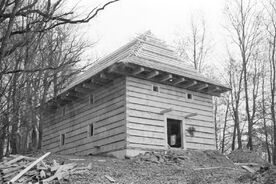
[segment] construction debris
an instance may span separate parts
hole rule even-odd
[[[54,160],[50,163],[46,164],[43,160],[45,158],[51,153],[49,152],[38,158],[29,157],[21,155],[12,155],[3,159],[4,161],[0,163],[0,183],[11,183],[9,184],[16,183],[48,183],[55,180],[61,181],[62,180],[68,180],[70,175],[78,173],[82,173],[92,168],[91,164],[87,167],[76,167],[77,165],[76,163],[60,164]]]
[[[115,181],[111,176],[107,175],[104,176],[111,182],[114,183]]]
[[[137,163],[150,162],[158,164],[170,164],[182,166],[181,165],[189,166],[189,165],[194,168],[201,168],[203,166],[207,168],[210,167],[214,167],[235,168],[238,166],[235,166],[233,162],[217,151],[209,150],[200,151],[196,150],[191,150],[187,151],[183,150],[175,151],[177,150],[167,150],[169,151],[151,152],[146,152],[135,157],[131,159]],[[194,164],[197,163],[197,165]]]

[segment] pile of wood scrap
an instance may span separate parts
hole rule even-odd
[[[144,161],[156,163],[180,163],[182,161],[189,159],[189,158],[184,155],[176,154],[176,152],[163,151],[161,152],[145,152],[144,154],[140,154],[132,159],[137,162],[142,162]]]
[[[50,152],[38,158],[29,157],[21,155],[12,155],[9,157],[5,157],[1,163],[0,161],[0,183],[39,183],[48,183],[54,180],[67,180],[70,174],[75,173],[80,173],[88,171],[88,169],[91,169],[91,164],[86,167],[77,167],[77,163],[70,163],[61,165],[54,160],[48,164],[42,160],[47,157],[50,153]]]

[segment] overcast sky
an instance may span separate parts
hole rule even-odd
[[[172,45],[175,38],[176,40],[176,33],[188,31],[191,21],[191,17],[198,20],[202,15],[205,19],[209,38],[212,40],[213,50],[211,62],[223,62],[224,56],[223,50],[226,47],[224,41],[225,37],[224,32],[225,32],[222,26],[225,21],[223,12],[225,4],[225,0],[120,0],[120,1],[107,7],[104,11],[99,14],[96,19],[92,20],[89,24],[80,26],[81,30],[85,32],[84,37],[91,41],[98,40],[97,44],[90,53],[96,54],[99,58],[111,52],[120,46],[126,43],[140,33],[150,30],[154,35]],[[78,4],[79,10],[84,14],[96,5],[105,1],[80,0]]]

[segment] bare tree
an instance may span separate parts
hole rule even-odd
[[[231,106],[232,118],[234,122],[233,134],[232,139],[232,150],[236,149],[235,148],[235,142],[237,136],[238,142],[238,149],[241,149],[242,147],[242,142],[241,138],[242,134],[240,128],[240,109],[241,97],[241,93],[243,89],[242,80],[243,79],[242,74],[243,73],[237,63],[234,59],[230,57],[229,62],[228,71],[229,79],[229,83],[232,89],[230,93],[230,97],[231,101],[230,102]]]
[[[275,1],[269,1],[267,9],[269,19],[267,21],[266,25],[267,35],[268,50],[268,59],[270,66],[269,79],[270,77],[270,93],[271,97],[270,108],[271,118],[273,125],[273,152],[272,161],[273,159],[273,164],[276,165],[276,119],[275,104],[276,84],[276,61],[275,57],[276,53],[276,5]]]
[[[253,150],[253,145],[252,141],[253,133],[253,127],[255,114],[256,94],[258,90],[253,86],[255,92],[251,95],[253,100],[251,105],[250,103],[249,88],[248,75],[249,77],[249,66],[252,62],[254,55],[257,51],[260,41],[260,34],[261,36],[260,26],[261,18],[259,13],[256,9],[254,2],[252,1],[237,0],[230,3],[227,7],[227,15],[230,21],[231,28],[227,30],[231,33],[232,40],[237,47],[239,52],[239,58],[241,62],[244,89],[245,101],[245,110],[247,115],[248,129],[248,140],[247,147],[251,150]]]
[[[183,36],[182,34],[177,38],[175,42],[176,44],[177,50],[180,56],[181,57],[189,62],[193,65],[195,69],[201,72],[203,69],[205,65],[205,61],[210,51],[210,44],[208,40],[207,41],[206,30],[206,24],[204,18],[202,18],[200,22],[201,23],[196,23],[193,18],[191,21],[190,29],[190,33],[189,35],[185,35]]]
[[[82,67],[78,66],[80,57],[87,45],[77,40],[70,32],[71,28],[64,30],[70,25],[89,22],[101,11],[107,6],[119,0],[109,1],[103,5],[92,9],[84,18],[77,17],[73,9],[68,11],[62,11],[64,0],[50,1],[26,0],[4,0],[0,2],[0,102],[0,126],[1,130],[0,137],[0,161],[3,155],[4,143],[6,143],[6,154],[13,153],[24,152],[30,149],[35,149],[41,146],[42,131],[41,114],[43,111],[45,103],[49,97],[53,97],[77,74],[83,70],[86,66]],[[31,136],[32,142],[29,141]]]
[[[32,0],[17,0],[13,1],[7,0],[2,0],[0,3],[0,30],[2,37],[0,37],[0,62],[3,62],[4,58],[12,53],[18,48],[22,47],[31,42],[32,37],[29,37],[29,39],[12,39],[14,38],[18,38],[17,36],[22,34],[29,33],[34,33],[38,34],[62,25],[69,24],[75,24],[86,23],[93,19],[101,11],[107,6],[120,0],[115,0],[109,1],[100,7],[94,7],[85,17],[81,18],[75,18],[78,16],[73,12],[76,10],[72,9],[64,12],[60,10],[65,0],[58,0],[53,3],[51,0],[44,1]],[[20,69],[15,71],[11,70],[3,70],[7,68],[0,66],[0,75],[16,72],[21,72]],[[27,21],[29,20],[27,24],[23,23]]]
[[[226,132],[227,126],[227,122],[229,110],[230,103],[229,96],[226,101],[226,108],[224,118],[223,130],[222,135],[221,151],[223,153],[225,152]]]

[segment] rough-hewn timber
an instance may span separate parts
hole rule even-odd
[[[43,144],[43,148],[49,151],[65,154],[76,154],[80,155],[87,154],[93,154],[102,153],[124,149],[126,145],[125,104],[125,79],[120,78],[84,96],[81,100],[75,101],[65,106],[65,114],[63,115],[61,110],[58,109],[56,113],[45,118],[44,125]],[[89,135],[89,125],[93,122],[94,133],[93,137]],[[94,104],[89,104],[89,94],[94,94]],[[61,134],[65,134],[65,144],[61,146],[60,141]]]
[[[197,113],[197,115],[184,120],[185,127],[184,135],[185,133],[185,145],[184,149],[215,149],[215,138],[212,108],[212,98],[210,95],[202,94],[175,87],[156,83],[132,77],[127,77],[126,81],[127,123],[127,148],[136,150],[139,149],[145,150],[146,149],[166,149],[166,120],[165,118],[166,114],[161,114],[159,113],[166,109],[170,108],[173,110],[166,113],[172,117],[184,117],[191,113]],[[192,125],[196,130],[193,137],[185,130]],[[159,92],[152,91],[153,84],[159,86]],[[187,99],[187,93],[193,94],[193,100]]]

